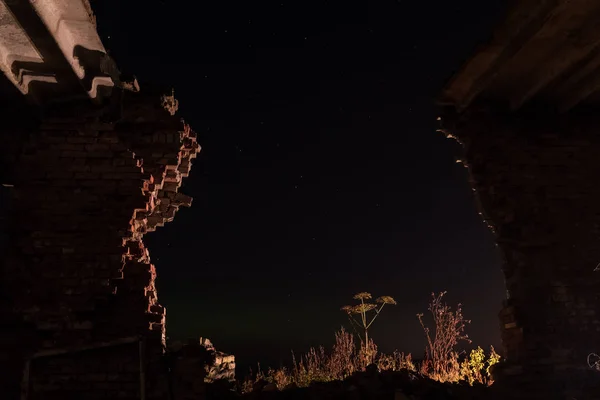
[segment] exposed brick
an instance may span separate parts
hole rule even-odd
[[[31,131],[24,135],[23,155],[15,158],[14,169],[19,172],[15,181],[20,197],[11,210],[14,221],[9,252],[1,275],[9,278],[0,282],[1,295],[10,293],[13,310],[0,307],[0,319],[15,321],[3,335],[12,339],[0,341],[0,360],[9,359],[0,366],[0,376],[20,381],[23,357],[41,350],[93,344],[141,334],[145,336],[149,363],[148,390],[149,400],[158,400],[165,391],[164,379],[157,364],[162,354],[165,337],[165,309],[159,305],[155,286],[156,272],[140,239],[146,233],[171,220],[178,207],[189,205],[191,198],[180,197],[159,208],[158,192],[175,195],[181,184],[182,175],[171,172],[179,169],[181,138],[188,139],[193,132],[178,119],[162,109],[159,102],[132,94],[131,116],[116,124],[98,124],[98,110],[91,105],[77,107],[76,118],[47,119],[43,122],[44,130]],[[30,400],[53,398],[136,398],[139,388],[139,365],[138,342],[117,347],[36,359],[32,363]],[[145,124],[143,129],[135,129],[140,113],[148,113],[160,128],[159,142],[146,141],[149,136],[138,132],[151,130],[152,125]],[[0,392],[4,387],[4,380],[0,378]],[[166,125],[174,127],[172,131],[164,129]],[[162,181],[168,170],[169,180]]]

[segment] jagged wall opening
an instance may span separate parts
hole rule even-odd
[[[483,104],[459,115],[451,111],[442,121],[444,133],[459,140],[465,150],[464,164],[469,170],[470,180],[479,203],[483,218],[494,233],[503,257],[503,267],[508,297],[499,315],[504,353],[508,362],[500,369],[498,382],[503,380],[514,390],[522,390],[524,394],[549,398],[558,394],[589,398],[600,390],[597,371],[592,371],[587,364],[587,356],[600,347],[598,336],[600,321],[597,314],[600,307],[600,275],[594,270],[600,258],[598,243],[600,228],[597,207],[600,197],[596,182],[600,169],[597,155],[600,149],[597,131],[600,122],[595,113],[583,109],[566,114],[554,114],[547,108],[529,108],[516,113],[504,112],[502,107],[491,107]]]
[[[158,302],[155,286],[156,270],[143,243],[143,235],[172,220],[179,207],[191,205],[191,199],[179,192],[182,180],[189,172],[192,160],[200,149],[194,132],[173,113],[174,98],[161,96],[154,92],[138,93],[116,91],[109,106],[99,106],[83,101],[47,110],[36,129],[28,128],[26,136],[4,131],[7,142],[18,142],[21,149],[12,160],[14,175],[12,184],[8,251],[2,269],[1,296],[11,301],[1,304],[2,326],[0,388],[11,400],[22,389],[29,399],[72,398],[91,393],[98,398],[136,398],[145,389],[147,398],[162,398],[166,393],[167,387],[161,359],[165,348],[165,310]]]

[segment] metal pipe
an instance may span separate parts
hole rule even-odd
[[[165,365],[167,379],[168,391],[168,400],[174,400],[173,381],[173,357],[168,348],[167,347],[165,355],[163,359],[165,362],[164,367]]]
[[[145,371],[146,367],[145,352],[145,337],[140,335],[139,340],[139,352],[140,374],[140,400],[146,400],[146,380]]]
[[[30,365],[31,361],[29,358],[25,363],[24,371],[23,376],[21,387],[21,399],[23,400],[27,400],[29,396],[30,382],[29,384],[30,370]]]
[[[102,342],[95,344],[89,345],[75,346],[57,349],[45,350],[38,352],[34,354],[26,360],[23,375],[22,383],[21,400],[28,400],[30,388],[30,382],[31,364],[34,359],[44,358],[49,357],[80,352],[110,347],[115,347],[120,345],[141,342],[140,336],[134,336],[132,337],[127,337],[114,340],[115,341]],[[141,400],[146,400],[143,396]],[[140,379],[142,378],[142,374],[140,374]],[[140,362],[140,368],[142,365],[140,360]]]
[[[58,349],[44,350],[34,354],[30,359],[34,359],[39,358],[59,355],[80,352],[89,350],[93,350],[101,348],[110,347],[114,347],[123,344],[133,343],[139,341],[139,336],[133,336],[131,337],[122,338],[111,341],[105,342],[100,342],[95,344],[87,345],[75,346]]]

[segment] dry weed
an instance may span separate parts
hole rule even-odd
[[[363,292],[355,296],[361,303],[355,306],[347,306],[343,308],[358,327],[364,330],[364,336],[357,335],[360,341],[358,349],[353,335],[349,333],[342,327],[335,335],[335,342],[330,352],[326,352],[325,347],[312,348],[298,360],[292,351],[292,368],[269,369],[266,373],[262,372],[259,365],[258,372],[244,381],[240,386],[243,393],[251,391],[257,382],[264,381],[275,384],[279,390],[290,386],[307,387],[313,382],[325,382],[344,379],[372,364],[378,365],[379,370],[419,372],[423,375],[441,382],[451,382],[466,381],[472,385],[476,383],[489,385],[493,383],[489,368],[501,359],[492,346],[487,360],[483,350],[479,347],[463,357],[456,349],[460,341],[471,342],[464,330],[469,321],[463,317],[461,304],[454,310],[442,301],[445,291],[437,295],[433,294],[429,307],[433,322],[433,330],[425,325],[423,314],[419,314],[418,318],[427,339],[426,354],[425,359],[419,364],[414,363],[411,355],[395,351],[391,354],[379,353],[376,345],[368,335],[368,329],[386,304],[396,304],[395,300],[388,296],[379,297],[376,302],[380,305],[364,302],[372,298],[369,293]],[[599,368],[600,361],[591,356],[589,362],[591,367]],[[367,313],[374,310],[375,314],[370,320]],[[353,314],[359,316],[360,322],[355,320]]]
[[[455,348],[460,341],[471,342],[468,336],[465,332],[465,326],[471,321],[464,319],[462,312],[462,306],[459,304],[454,312],[450,306],[443,302],[443,298],[446,292],[442,292],[437,295],[433,294],[428,309],[430,311],[434,324],[434,331],[427,327],[423,321],[424,314],[418,314],[417,316],[426,336],[427,341],[426,352],[426,359],[423,364],[421,372],[425,372],[433,379],[443,382],[455,382],[460,380],[461,372],[459,360],[459,355],[456,351]]]

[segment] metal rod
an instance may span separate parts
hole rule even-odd
[[[146,392],[145,361],[145,337],[140,335],[139,340],[139,351],[140,373],[140,400],[146,400]]]
[[[30,382],[29,383],[30,371],[30,363],[32,362],[28,359],[25,363],[24,371],[21,388],[21,399],[23,400],[27,400],[29,396]]]
[[[134,337],[129,337],[117,339],[113,341],[104,342],[100,342],[95,344],[78,346],[69,347],[56,349],[46,350],[35,353],[30,359],[40,358],[85,351],[108,347],[112,347],[117,346],[123,344],[133,343],[139,341],[139,336],[132,336]]]

